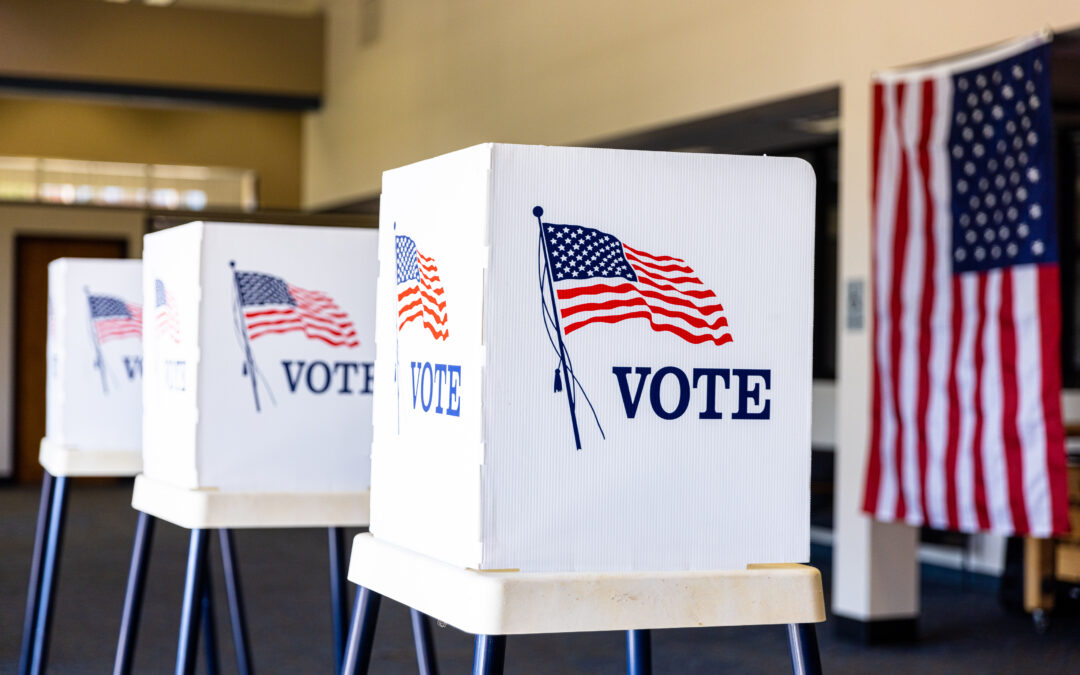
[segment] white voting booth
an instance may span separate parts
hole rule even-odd
[[[120,477],[137,475],[141,466],[142,325],[141,262],[136,260],[60,258],[49,263],[46,353],[46,434],[40,443],[39,461],[44,469],[20,652],[20,672],[43,672],[47,660],[52,608],[68,498],[68,480],[79,476]]]
[[[164,515],[171,500],[185,499],[195,510],[176,515],[182,523],[194,526],[197,521],[231,527],[305,525],[366,524],[375,346],[373,332],[376,232],[363,229],[211,223],[196,222],[145,236],[143,292],[154,301],[154,316],[145,340],[144,471],[136,487],[134,506]]]
[[[648,628],[788,623],[794,666],[811,668],[818,662],[813,624],[825,619],[819,574],[799,563],[809,559],[810,418],[815,176],[807,163],[794,159],[485,144],[385,172],[381,197],[371,531],[355,539],[349,578],[361,587],[344,672],[366,671],[379,596],[386,595],[477,636],[474,673],[501,673],[506,634],[626,629],[630,672],[648,672]]]
[[[143,287],[149,312],[145,343],[144,432],[144,471],[136,480],[132,504],[145,518],[158,517],[191,530],[176,672],[193,672],[199,622],[199,597],[209,596],[207,580],[208,531],[218,529],[239,671],[249,672],[250,662],[230,530],[260,527],[316,527],[328,529],[335,657],[340,660],[346,632],[343,526],[367,526],[375,342],[374,325],[377,232],[364,229],[195,222],[145,236]],[[125,607],[137,606],[146,567],[146,545],[136,544]],[[116,670],[123,673],[130,665],[134,636],[124,613]]]
[[[481,145],[385,173],[381,205],[379,290],[371,532],[377,538],[466,568],[550,571],[743,569],[749,563],[799,562],[808,560],[814,178],[807,163],[794,159],[497,145]]]
[[[62,258],[49,263],[46,389],[46,435],[41,444],[40,462],[51,474],[65,476],[112,476],[135,475],[141,468],[142,323],[141,261],[133,260],[78,259]]]

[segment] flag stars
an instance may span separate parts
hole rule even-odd
[[[1036,239],[1031,246],[1032,253],[1037,256],[1041,256],[1045,251],[1045,246],[1041,239]]]

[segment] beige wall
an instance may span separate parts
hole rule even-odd
[[[318,95],[322,85],[322,16],[280,16],[199,9],[150,7],[137,2],[121,4],[90,0],[3,0],[0,4],[0,74],[10,76],[249,92],[307,96]]]
[[[259,175],[260,208],[293,209],[299,206],[301,165],[301,118],[298,113],[226,108],[172,108],[125,106],[110,103],[80,102],[57,99],[0,98],[0,155],[22,155],[86,160],[219,166],[254,169]]]
[[[304,120],[304,204],[317,207],[377,195],[382,170],[479,142],[492,141],[577,145],[832,86],[841,88],[840,283],[869,277],[869,84],[872,71],[957,54],[1047,27],[1060,31],[1080,26],[1080,4],[1073,0],[911,0],[889,3],[866,0],[774,0],[769,2],[596,0],[549,0],[545,2],[398,0],[382,3],[376,40],[365,43],[357,37],[363,26],[355,0],[330,0],[328,9],[325,108]],[[856,619],[907,617],[919,612],[914,530],[905,526],[873,524],[859,512],[867,429],[869,341],[866,331],[846,332],[841,314],[836,398],[837,488],[833,610]]]
[[[139,210],[128,210],[68,207],[0,205],[0,270],[7,270],[6,274],[0,275],[0,316],[10,318],[0,324],[0,476],[10,475],[13,465],[13,419],[14,355],[15,327],[12,319],[15,315],[14,279],[15,261],[15,240],[18,235],[73,237],[125,238],[128,243],[128,252],[131,257],[141,257],[143,235],[145,231],[146,214]]]
[[[965,51],[1049,25],[1059,28],[1080,25],[1080,4],[1069,0],[996,1],[912,0],[896,3],[843,0],[744,2],[725,1],[551,0],[545,2],[378,0],[376,38],[368,44],[359,36],[370,16],[359,16],[363,4],[354,0],[328,0],[325,107],[306,119],[304,203],[316,207],[377,194],[382,170],[478,142],[579,143],[844,83],[865,92],[871,70]],[[858,140],[849,150],[865,156],[862,127],[848,126]],[[866,206],[852,203],[861,214]]]

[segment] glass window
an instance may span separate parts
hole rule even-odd
[[[256,174],[252,170],[213,167],[105,162],[42,158],[0,157],[0,200],[129,207],[148,207],[157,209],[198,211],[209,209],[252,212],[257,209]]]

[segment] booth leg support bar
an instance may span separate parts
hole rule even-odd
[[[473,675],[503,675],[506,649],[506,635],[476,635],[475,640],[473,670]]]
[[[45,671],[50,634],[54,593],[66,512],[68,492],[68,477],[54,477],[54,485],[51,503],[48,531],[46,536],[41,573],[40,591],[29,672],[33,675],[39,675]]]
[[[789,641],[793,675],[821,675],[822,669],[814,624],[788,624],[787,629]]]
[[[438,670],[429,616],[415,609],[410,608],[414,640],[417,658],[419,675],[438,675]]]
[[[652,675],[651,640],[651,632],[647,630],[627,630],[626,635],[627,665],[627,675]]]
[[[367,675],[371,657],[374,636],[381,599],[380,595],[364,587],[359,587],[357,594],[353,616],[345,651],[344,662],[341,675]]]
[[[328,528],[328,539],[330,594],[331,601],[334,659],[335,674],[341,672],[346,642],[348,637],[348,605],[347,582],[345,574],[346,565],[345,544],[345,534],[343,528],[337,527]]]
[[[208,531],[201,529],[192,529],[191,534],[183,599],[177,655],[176,671],[177,675],[190,675],[195,672],[195,659],[197,648],[204,580],[207,569]]]
[[[18,671],[19,675],[28,675],[36,633],[35,626],[40,603],[41,583],[41,571],[50,519],[55,478],[46,470],[43,476],[29,580]]]
[[[128,675],[131,670],[141,612],[144,587],[155,523],[153,516],[140,512],[136,528],[131,562],[125,595],[120,631],[115,662],[113,671],[114,675]]]
[[[219,533],[219,540],[234,644],[236,653],[238,674],[243,675],[250,675],[253,669],[251,661],[246,622],[242,597],[242,590],[238,562],[234,551],[232,530],[222,529]]]

